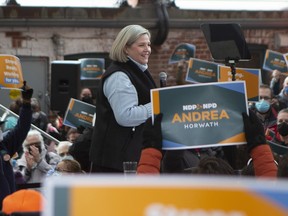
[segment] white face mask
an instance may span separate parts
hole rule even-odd
[[[0,143],[3,139],[3,133],[0,127]]]
[[[40,113],[38,112],[34,112],[33,114],[32,112],[32,117],[33,119],[37,119],[40,115]]]

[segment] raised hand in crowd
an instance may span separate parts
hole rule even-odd
[[[23,103],[30,103],[31,101],[31,100],[33,93],[33,88],[30,87],[26,85],[26,81],[24,81],[23,84],[22,88],[21,86],[22,92],[21,90],[22,99]]]

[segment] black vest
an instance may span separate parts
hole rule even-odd
[[[94,129],[90,151],[90,159],[94,165],[102,167],[115,169],[121,171],[123,170],[123,161],[139,161],[142,147],[142,132],[143,124],[135,127],[125,127],[121,126],[117,123],[113,113],[113,111],[107,99],[104,94],[103,89],[104,83],[107,77],[117,71],[124,72],[129,78],[136,89],[138,97],[139,105],[143,105],[148,103],[151,101],[150,96],[150,89],[155,88],[156,86],[150,74],[143,73],[137,65],[130,60],[125,63],[113,62],[104,74],[101,79],[99,90],[96,100],[96,121]]]

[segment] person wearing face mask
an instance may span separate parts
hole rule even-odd
[[[63,160],[64,158],[68,158],[72,159],[74,158],[70,155],[72,154],[69,154],[69,149],[72,145],[72,143],[68,141],[61,141],[60,143],[59,141],[57,148],[56,147],[57,153],[61,158]]]
[[[42,130],[46,132],[47,130],[48,123],[49,121],[47,115],[42,110],[41,112],[41,107],[39,102],[38,99],[34,98],[31,99],[32,112],[33,110],[32,117],[32,124],[36,126]]]
[[[80,163],[81,166],[84,171],[88,172],[90,171],[90,167],[89,152],[90,149],[93,130],[93,128],[92,128],[81,126],[77,127],[77,131],[79,134],[74,140],[69,148],[69,154]],[[84,87],[81,91],[79,99],[84,102],[94,105],[93,97],[91,89]]]
[[[288,147],[288,108],[282,110],[278,113],[277,120],[277,131],[273,140],[275,143],[280,144],[284,146]]]
[[[276,132],[277,128],[277,117],[279,108],[278,107],[272,100],[273,98],[273,94],[271,89],[268,85],[262,84],[259,89],[259,96],[260,100],[259,101],[255,103],[254,107],[251,108],[256,114],[262,123],[265,131],[267,135],[266,138],[267,140],[271,140],[271,136],[270,138],[267,131],[270,130],[274,133]]]
[[[94,105],[93,96],[92,97],[92,92],[88,87],[87,89],[86,87],[82,89],[80,95],[79,99],[84,102]]]
[[[276,161],[279,161],[282,156],[286,154],[287,154],[288,150],[288,108],[282,110],[278,113],[277,120],[277,128],[276,132],[273,137],[273,138],[270,143],[270,145],[273,151],[274,155]],[[277,145],[278,143],[278,147]]]

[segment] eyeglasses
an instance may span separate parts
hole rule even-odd
[[[62,152],[64,153],[59,153],[60,158],[61,157],[67,156],[71,155],[67,152]]]
[[[259,96],[260,100],[264,99],[265,100],[270,100],[271,98],[272,97],[264,96]]]
[[[40,146],[41,144],[40,140],[39,142],[27,143],[26,146],[27,147],[34,145],[35,146]]]

